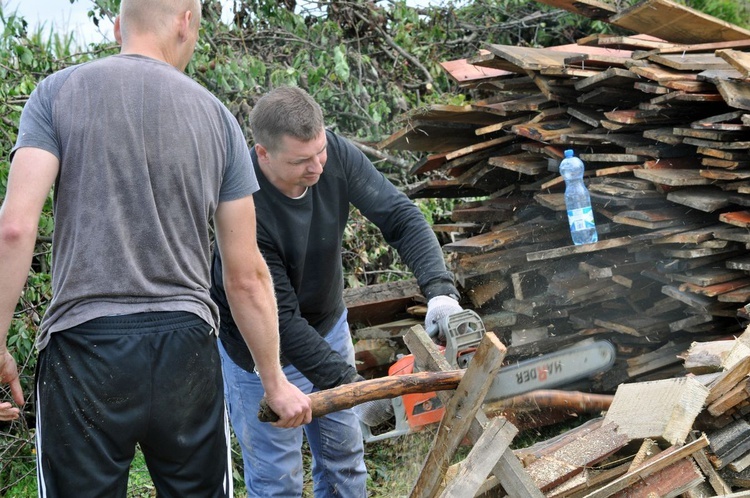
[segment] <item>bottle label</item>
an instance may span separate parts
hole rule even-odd
[[[592,207],[585,207],[583,208],[568,210],[567,212],[571,231],[577,231],[595,228]]]

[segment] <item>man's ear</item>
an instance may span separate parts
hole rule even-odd
[[[114,34],[116,42],[121,46],[122,44],[122,39],[120,15],[117,15],[114,22]]]
[[[186,40],[189,38],[191,31],[191,24],[193,20],[193,12],[187,9],[180,17],[178,22],[179,24],[179,36],[181,40]]]
[[[269,152],[268,151],[265,147],[259,144],[255,144],[254,146],[257,154],[258,156],[259,161],[268,161]]]

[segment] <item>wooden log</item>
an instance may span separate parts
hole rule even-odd
[[[465,370],[460,369],[444,372],[422,372],[410,374],[384,377],[346,384],[329,389],[315,392],[308,395],[312,403],[312,409],[313,417],[320,417],[330,413],[350,408],[363,403],[383,399],[391,399],[405,394],[422,393],[456,389],[464,376]],[[258,415],[259,419],[264,422],[275,422],[279,417],[270,409],[265,400],[261,400],[261,405]]]

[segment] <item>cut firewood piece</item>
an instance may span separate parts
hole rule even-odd
[[[743,419],[739,419],[722,428],[711,432],[708,435],[710,442],[710,449],[713,454],[709,454],[709,459],[716,469],[721,469],[750,451],[750,423]]]
[[[657,37],[670,42],[690,44],[737,40],[745,40],[750,38],[750,31],[718,19],[670,0],[646,0],[609,18],[609,22],[617,26]]]
[[[526,470],[539,488],[543,491],[547,491],[572,476],[581,472],[584,468],[600,461],[624,447],[630,439],[624,432],[619,431],[615,423],[608,423],[572,441],[549,454],[544,455],[526,467]]]
[[[619,385],[612,404],[605,417],[605,422],[614,422],[632,439],[652,438],[666,441],[672,444],[683,444],[693,426],[695,419],[699,414],[710,391],[694,378],[683,377],[679,378]]]

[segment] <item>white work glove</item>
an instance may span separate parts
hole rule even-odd
[[[427,312],[425,318],[425,329],[429,336],[434,338],[438,336],[439,332],[439,322],[449,316],[463,311],[463,309],[455,299],[445,295],[432,297],[428,302],[427,307]],[[439,337],[439,339],[444,339],[444,337]]]

